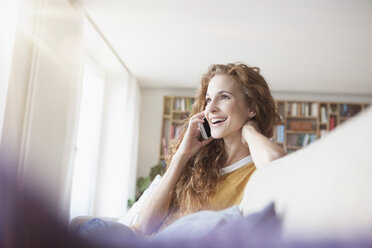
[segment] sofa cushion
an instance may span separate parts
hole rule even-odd
[[[368,237],[372,232],[372,195],[370,191],[372,187],[372,108],[339,126],[325,137],[294,153],[272,162],[257,170],[248,183],[241,203],[239,207],[243,214],[247,215],[260,209],[269,202],[275,201],[277,212],[284,217],[283,224],[283,235],[287,238],[300,238],[304,239],[323,238],[333,238],[351,240],[360,237]]]

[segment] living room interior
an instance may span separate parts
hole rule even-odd
[[[39,181],[55,209],[66,223],[78,216],[103,216],[117,219],[129,212],[128,202],[135,200],[139,193],[138,178],[147,178],[152,168],[160,163],[175,132],[179,119],[172,114],[188,114],[187,106],[176,106],[178,97],[183,105],[196,95],[202,75],[211,64],[223,64],[241,62],[258,67],[268,83],[279,110],[282,111],[283,131],[277,128],[272,141],[279,143],[291,154],[301,152],[303,146],[311,145],[310,139],[319,140],[341,127],[355,116],[369,111],[372,100],[372,2],[360,0],[298,1],[246,1],[242,0],[224,1],[187,1],[53,0],[44,1],[17,0],[0,4],[1,59],[0,92],[0,156],[14,162],[14,171],[21,177]]]

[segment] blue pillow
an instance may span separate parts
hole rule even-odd
[[[186,239],[195,239],[200,238],[208,234],[214,230],[218,227],[230,221],[243,218],[239,210],[238,206],[234,206],[221,211],[200,211],[190,215],[181,218],[151,238],[154,240],[160,240],[179,239],[179,238]]]
[[[274,203],[270,203],[261,211],[245,217],[241,215],[237,205],[222,211],[202,211],[182,218],[171,225],[156,235],[151,240],[152,247],[172,247],[172,245],[186,247],[245,247],[250,244],[273,246],[280,240],[281,226],[282,220],[276,215]]]

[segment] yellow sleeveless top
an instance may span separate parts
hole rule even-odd
[[[239,204],[242,199],[246,185],[249,179],[255,170],[256,168],[254,164],[249,156],[234,164],[230,166],[223,168],[222,173],[221,179],[216,186],[217,190],[215,194],[206,205],[202,210],[212,210],[216,211],[225,209]],[[159,229],[159,231],[163,229],[167,226],[171,224],[178,219],[185,216],[177,212],[176,212],[171,215],[167,216]],[[245,161],[250,161],[246,164],[240,164]],[[233,167],[239,167],[237,168],[231,168]]]
[[[222,169],[222,175],[220,180],[217,185],[217,190],[215,194],[206,205],[202,210],[212,210],[216,211],[225,209],[239,204],[242,199],[246,185],[251,176],[256,169],[250,155],[234,164],[229,166]],[[163,229],[185,215],[178,212],[174,212],[166,217],[157,232]],[[142,236],[138,226],[136,225],[130,226],[134,232]]]

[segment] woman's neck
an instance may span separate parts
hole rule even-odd
[[[232,135],[226,138],[224,138],[224,146],[227,157],[226,164],[222,167],[225,167],[233,164],[239,161],[250,154],[249,148],[242,143],[241,138],[241,132],[240,132],[235,135]]]

